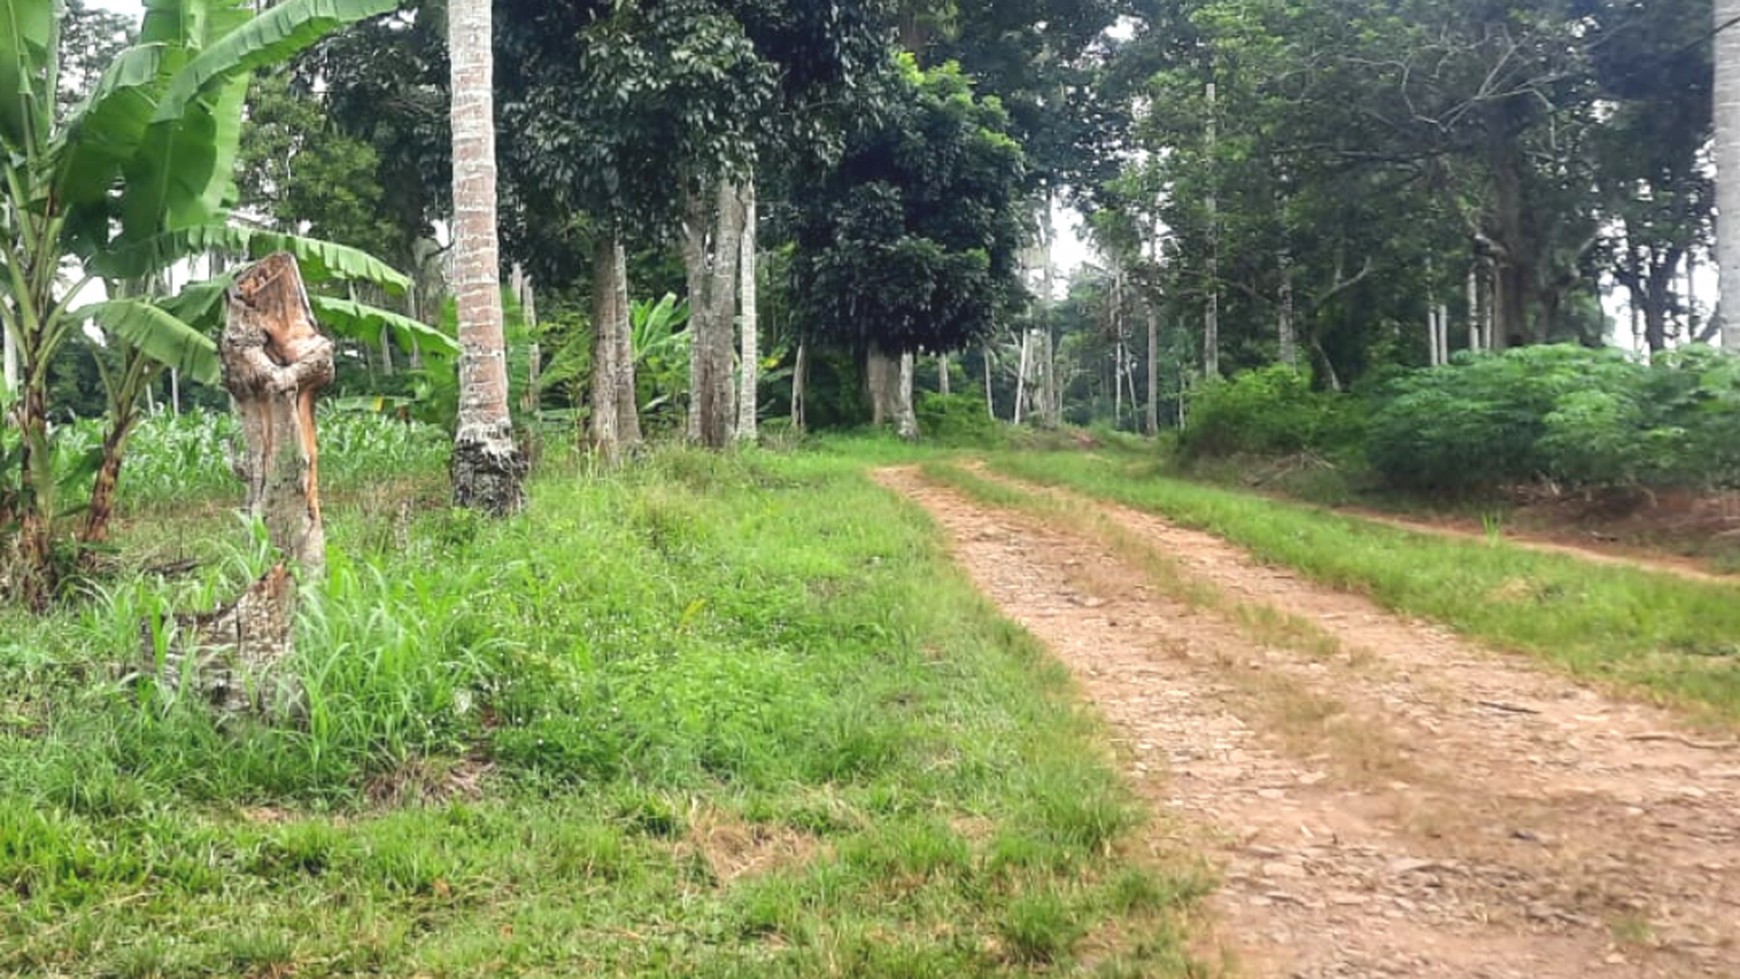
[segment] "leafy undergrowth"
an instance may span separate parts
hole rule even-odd
[[[1576,674],[1615,683],[1729,725],[1740,724],[1740,606],[1734,586],[1701,582],[1526,550],[1502,543],[1451,540],[1166,477],[1151,463],[1097,454],[994,455],[992,469],[1041,484],[1060,486],[1157,513],[1239,544],[1264,560],[1294,568],[1316,581],[1366,593],[1389,608],[1445,622],[1461,632],[1553,662]]]
[[[869,482],[847,445],[809,455],[664,453],[613,477],[546,472],[527,516],[500,525],[441,509],[408,514],[360,497],[334,508],[330,582],[304,609],[298,668],[309,694],[305,727],[219,726],[204,711],[119,680],[140,657],[139,620],[161,610],[207,608],[260,565],[250,550],[204,543],[189,551],[230,555],[186,581],[127,580],[46,621],[0,614],[0,972],[46,976],[615,975],[771,976],[1190,975],[1182,929],[1206,878],[1188,862],[1158,863],[1130,838],[1141,820],[1058,668],[1025,634],[997,617],[952,568],[923,517]],[[217,541],[245,537],[245,528],[204,515],[198,524],[136,528],[150,542],[193,531]]]

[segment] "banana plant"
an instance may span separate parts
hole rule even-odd
[[[689,321],[690,309],[688,301],[679,303],[675,295],[668,293],[658,301],[644,300],[633,303],[630,311],[631,343],[637,381],[642,390],[638,393],[641,411],[651,413],[673,402],[687,392],[692,335],[682,329]]]
[[[401,292],[408,280],[355,248],[233,226],[228,209],[235,198],[234,173],[249,80],[254,70],[282,62],[345,24],[394,10],[398,0],[287,0],[256,17],[251,0],[147,0],[137,42],[116,57],[81,104],[57,116],[55,95],[59,45],[59,0],[0,0],[0,322],[19,353],[21,379],[11,413],[22,438],[15,503],[25,600],[41,605],[53,584],[52,536],[57,518],[47,382],[54,353],[91,323],[128,356],[110,395],[112,411],[152,368],[169,367],[208,381],[218,375],[213,329],[222,309],[223,282],[205,283],[173,297],[151,296],[122,286],[152,279],[177,261],[218,248],[236,255],[288,250],[304,264],[306,279],[361,278]],[[429,332],[413,321],[374,311],[326,310],[350,325],[365,319],[374,329]],[[116,470],[131,417],[125,411],[110,420]],[[103,301],[75,306],[89,284],[109,285]]]

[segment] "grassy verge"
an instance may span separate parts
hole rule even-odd
[[[1364,592],[1391,609],[1444,621],[1463,633],[1555,663],[1578,675],[1616,683],[1729,725],[1740,724],[1740,606],[1733,588],[1529,551],[1497,542],[1454,541],[1158,475],[1151,463],[1093,455],[1055,453],[1043,455],[996,455],[990,461],[996,471],[1042,484],[1066,487],[1153,512],[1231,540],[1265,560],[1294,568],[1320,583]]]
[[[501,525],[438,509],[401,515],[362,496],[334,506],[330,581],[303,616],[298,668],[309,690],[310,718],[301,729],[215,724],[203,710],[117,682],[139,657],[138,618],[159,609],[209,607],[259,564],[255,553],[215,542],[245,536],[243,527],[203,515],[190,553],[221,556],[190,581],[114,581],[90,603],[41,621],[0,612],[0,973],[48,976],[611,975],[767,976],[1190,975],[1181,931],[1204,878],[1191,866],[1159,866],[1129,839],[1140,820],[1060,671],[1027,636],[996,616],[949,564],[922,515],[869,483],[848,445],[827,452],[796,456],[669,453],[605,479],[550,472],[534,486],[532,513]],[[147,548],[196,531],[163,518],[133,533]]]

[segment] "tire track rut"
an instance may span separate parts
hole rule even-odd
[[[954,553],[981,589],[1071,666],[1087,694],[1122,733],[1129,774],[1155,807],[1180,818],[1222,868],[1224,884],[1216,899],[1224,940],[1249,974],[1264,976],[1575,977],[1740,976],[1734,930],[1740,913],[1740,753],[1696,749],[1665,712],[1604,697],[1521,661],[1473,646],[1441,628],[1396,617],[1363,598],[1323,588],[1257,562],[1226,542],[1135,511],[1053,491],[1073,508],[1098,510],[1116,533],[1140,542],[1238,603],[1277,609],[1308,620],[1339,643],[1330,655],[1257,642],[1224,611],[1203,611],[1159,589],[1104,541],[928,483],[914,469],[891,469],[876,478],[926,509],[947,533]]]

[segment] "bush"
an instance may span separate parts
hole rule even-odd
[[[974,446],[989,446],[999,441],[1002,433],[999,422],[991,417],[984,400],[977,395],[957,394],[948,395],[926,392],[921,395],[915,409],[921,435],[926,439],[949,445]]]
[[[1339,449],[1358,441],[1358,407],[1345,396],[1312,390],[1309,375],[1290,367],[1278,365],[1239,374],[1230,380],[1210,382],[1191,396],[1189,418],[1177,445],[1186,459],[1222,457],[1238,454],[1282,454]]]
[[[1537,345],[1487,357],[1463,358],[1450,365],[1407,375],[1391,383],[1374,415],[1368,447],[1369,462],[1384,481],[1401,489],[1462,493],[1545,478],[1584,488],[1682,485],[1702,487],[1740,486],[1740,361],[1708,349],[1680,352],[1645,365],[1616,350]]]

